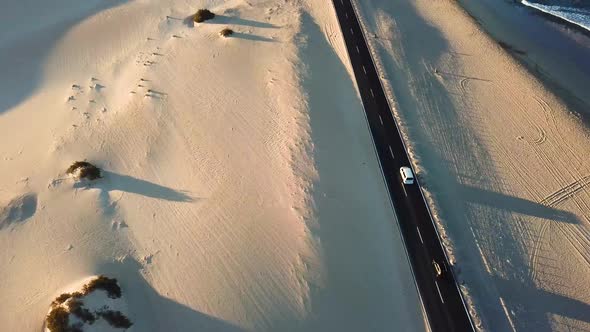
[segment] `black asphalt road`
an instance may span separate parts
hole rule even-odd
[[[417,183],[410,185],[402,185],[399,170],[403,166],[410,166],[410,162],[384,93],[355,12],[349,0],[333,0],[362,100],[379,159],[395,210],[421,298],[432,331],[474,331],[451,270],[444,279],[436,279],[432,260],[449,266],[427,206]]]

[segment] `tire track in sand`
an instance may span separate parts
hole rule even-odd
[[[563,187],[558,190],[547,196],[542,200],[538,203],[551,207],[554,207],[559,204],[572,197],[577,193],[584,189],[588,185],[590,184],[590,175],[587,175]]]
[[[529,258],[530,266],[530,278],[533,280],[538,280],[538,268],[537,270],[538,263],[539,253],[543,244],[543,238],[547,230],[551,224],[549,221],[544,221],[542,226],[536,239],[530,238],[534,242],[534,246],[532,250]]]

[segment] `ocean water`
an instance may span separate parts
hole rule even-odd
[[[590,31],[590,1],[584,0],[578,1],[578,4],[573,4],[577,1],[570,0],[554,1],[550,1],[550,4],[536,0],[521,0],[522,4],[536,9],[557,17],[561,18],[586,29]]]

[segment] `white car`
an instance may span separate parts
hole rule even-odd
[[[400,173],[402,181],[404,184],[409,185],[414,183],[414,176],[412,171],[411,168],[407,167],[401,167],[400,169]]]

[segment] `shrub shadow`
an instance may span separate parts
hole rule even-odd
[[[182,20],[184,25],[185,25],[190,28],[193,28],[195,25],[194,18],[194,14],[187,17]]]
[[[266,37],[250,34],[239,32],[234,32],[231,36],[226,38],[232,38],[248,40],[252,41],[269,42],[273,43],[278,41]]]
[[[137,260],[127,257],[121,262],[112,262],[103,264],[97,267],[95,273],[116,278],[121,286],[123,297],[128,305],[128,315],[133,323],[131,330],[144,332],[159,331],[216,331],[239,332],[245,330],[221,319],[210,316],[162,295],[146,281],[142,273],[143,266]]]
[[[239,25],[252,27],[257,28],[266,28],[275,29],[280,27],[270,23],[251,20],[241,18],[237,17],[222,15],[216,15],[214,19],[207,21],[207,23],[214,24],[224,24]]]
[[[103,178],[91,183],[85,182],[79,182],[74,185],[74,188],[97,188],[107,192],[115,190],[130,193],[136,194],[148,197],[170,201],[183,202],[191,202],[195,200],[186,192],[177,190],[133,177],[127,175],[123,175],[108,171],[102,171]]]
[[[279,28],[279,26],[269,23],[251,20],[231,16],[223,15],[216,15],[216,17],[201,24],[226,24],[247,26],[255,28],[266,28],[275,29]],[[191,28],[195,26],[194,15],[190,15],[183,20],[183,23],[187,26]]]

